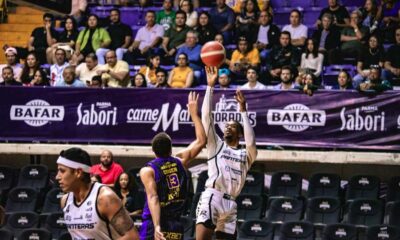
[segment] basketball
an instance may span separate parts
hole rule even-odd
[[[202,48],[201,51],[201,55],[200,55],[203,62],[206,66],[215,67],[213,66],[218,67],[222,65],[224,63],[226,54],[225,53],[225,49],[223,45],[216,41],[209,41],[211,42],[207,42]]]

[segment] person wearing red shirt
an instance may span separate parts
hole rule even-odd
[[[114,186],[114,184],[120,174],[124,171],[121,165],[117,163],[114,162],[112,152],[108,150],[105,150],[101,153],[100,158],[100,164],[93,165],[91,168],[91,174],[96,174],[100,176],[103,184],[109,185],[110,186]]]

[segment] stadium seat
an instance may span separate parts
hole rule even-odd
[[[30,187],[17,187],[12,189],[9,193],[5,209],[7,213],[13,212],[24,211],[35,211],[36,205],[37,204],[38,192],[34,189]]]
[[[42,210],[42,214],[43,213],[60,212],[61,210],[60,204],[60,200],[64,194],[60,188],[52,188],[46,195],[46,196]]]
[[[18,185],[20,187],[31,187],[40,190],[46,187],[48,182],[48,167],[45,165],[29,165],[22,168],[19,176]]]
[[[336,174],[320,173],[316,173],[311,176],[309,181],[309,185],[307,193],[307,197],[309,198],[318,197],[333,197],[340,198],[340,180],[341,182],[340,176]]]
[[[57,213],[51,213],[48,215],[47,216],[44,226],[42,226],[40,227],[47,229],[50,233],[51,231],[52,235],[53,239],[57,239],[64,233],[68,231],[65,224],[62,211]]]
[[[14,239],[14,235],[13,234],[10,230],[4,229],[0,229],[0,239],[3,240],[12,240]]]
[[[300,200],[293,198],[287,197],[283,197],[281,198],[277,198],[272,200],[270,204],[269,208],[266,213],[266,217],[267,221],[274,222],[278,222],[297,221],[301,219],[303,210],[303,202]]]
[[[18,238],[20,235],[22,230],[39,227],[38,226],[39,222],[39,216],[37,213],[33,212],[15,212],[17,213],[12,213],[8,216],[6,226],[5,224],[4,228],[14,233],[14,237]]]
[[[0,204],[4,204],[6,200],[8,192],[12,187],[13,186],[14,172],[12,168],[5,166],[0,166]]]
[[[258,196],[245,194],[241,195],[237,197],[236,201],[237,205],[237,218],[239,222],[243,222],[246,220],[259,219],[263,216],[262,215],[264,208],[264,200],[262,196]]]
[[[324,230],[322,239],[325,240],[357,240],[357,229],[354,225],[339,223],[337,224],[330,224],[326,226]]]
[[[195,222],[194,221],[191,217],[187,216],[181,216],[181,222],[184,228],[184,239],[193,237],[194,231]]]
[[[296,222],[287,222],[282,225],[281,230],[280,229],[281,234],[279,239],[282,240],[314,240],[314,227],[312,223],[306,222],[294,221]]]
[[[341,203],[337,198],[323,197],[316,197],[308,200],[306,212],[305,216],[305,220],[317,224],[322,225],[338,223],[340,219],[341,207]]]
[[[346,195],[346,201],[350,201],[358,198],[373,199],[378,199],[379,192],[380,186],[380,180],[379,178],[375,176],[365,175],[357,175],[352,177],[349,181],[347,188]]]
[[[48,230],[39,228],[32,228],[28,229],[22,230],[20,235],[18,238],[18,240],[52,240],[52,235]]]
[[[392,226],[384,225],[378,225],[374,226],[368,227],[366,236],[366,240],[396,240],[400,239],[400,229],[396,227]]]
[[[397,202],[391,202],[387,203],[386,207],[385,216],[385,223],[387,223],[390,225],[396,226],[396,227],[400,228],[400,201],[395,201]]]
[[[251,171],[247,173],[245,184],[241,192],[241,194],[261,195],[263,192],[264,194],[264,173]]]
[[[348,223],[361,226],[366,226],[366,227],[374,225],[378,225],[382,223],[383,216],[382,203],[380,200],[366,199],[356,199],[350,203],[349,210],[347,218]]]
[[[272,175],[270,188],[269,193],[269,198],[274,197],[286,196],[287,197],[297,197],[301,195],[302,179],[302,178],[299,173],[289,172],[277,172]]]
[[[399,201],[400,199],[400,176],[396,176],[391,178],[388,183],[387,197],[386,200],[388,202],[395,201]]]
[[[204,191],[205,189],[205,185],[206,181],[208,178],[208,172],[206,171],[204,171],[200,173],[198,178],[197,180],[196,193],[200,193]]]
[[[273,224],[264,220],[248,220],[241,224],[239,231],[239,236],[238,240],[273,240],[274,226]]]

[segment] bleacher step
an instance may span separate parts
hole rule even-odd
[[[27,24],[25,23],[34,24],[42,24],[43,22],[43,18],[42,14],[31,14],[27,15],[17,14],[9,14],[8,17],[8,23],[13,24]]]
[[[17,6],[16,9],[16,13],[19,14],[36,15],[34,14],[39,15],[37,14],[42,15],[43,13],[43,11],[35,9],[30,7],[24,6]]]
[[[1,24],[0,26],[0,30],[1,32],[5,31],[12,32],[17,32],[26,31],[31,32],[34,28],[38,27],[38,24],[21,24],[13,23],[15,24],[8,23],[6,24]]]
[[[2,31],[0,35],[0,41],[5,41],[9,42],[14,41],[26,41],[26,43],[29,39],[31,32],[26,31],[16,32],[6,31]]]

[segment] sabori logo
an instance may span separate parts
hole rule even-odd
[[[216,102],[215,110],[213,113],[215,124],[216,122],[221,131],[223,131],[227,122],[234,120],[242,123],[242,118],[241,114],[239,110],[239,106],[236,100],[232,98],[233,99],[227,99],[223,94],[217,103]],[[256,112],[252,112],[248,111],[247,113],[249,118],[249,122],[252,127],[256,126]]]
[[[289,131],[296,132],[300,132],[305,130],[313,126],[325,126],[326,120],[326,115],[325,111],[321,110],[311,110],[306,106],[302,104],[292,104],[287,106],[283,109],[272,109],[268,110],[267,115],[267,119],[268,125],[277,125],[282,126]]]
[[[356,108],[347,112],[345,107],[343,107],[340,114],[342,125],[340,129],[341,131],[345,130],[350,131],[385,131],[385,112],[383,111],[379,112],[377,106],[368,106],[366,107]]]
[[[96,126],[94,125],[104,126],[117,125],[117,107],[112,107],[112,104],[109,102],[98,102],[95,104],[91,104],[89,109],[82,109],[84,104],[80,103],[77,109],[78,120],[77,125]]]
[[[52,106],[47,102],[43,100],[39,99],[34,100],[30,101],[24,105],[12,105],[10,112],[10,119],[14,121],[24,121],[28,125],[34,127],[38,127],[46,125],[48,122],[57,121],[63,121],[65,112],[63,106]]]

